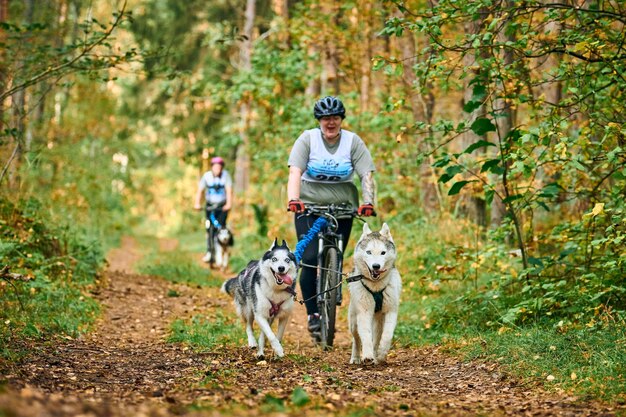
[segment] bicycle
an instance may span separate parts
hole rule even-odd
[[[320,314],[321,328],[319,339],[320,345],[325,349],[333,346],[335,334],[336,308],[342,301],[342,293],[341,289],[343,261],[343,237],[337,232],[338,226],[338,218],[356,217],[356,210],[349,205],[307,205],[302,215],[307,216],[314,215],[326,220],[317,233],[318,247],[317,265],[304,265],[317,268],[316,285],[316,291],[317,303]]]
[[[215,235],[222,225],[220,224],[215,215],[215,210],[220,209],[224,206],[224,203],[219,203],[215,204],[205,204],[205,211],[211,213],[205,221],[205,226],[207,239],[207,243],[208,249],[207,254],[203,257],[203,261],[209,263],[211,268],[212,268],[215,262]]]

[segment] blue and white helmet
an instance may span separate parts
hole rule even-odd
[[[314,115],[316,119],[320,119],[325,116],[332,116],[337,115],[341,117],[342,119],[345,118],[345,109],[343,104],[341,100],[335,97],[331,96],[327,96],[320,99],[315,103],[314,108]]]

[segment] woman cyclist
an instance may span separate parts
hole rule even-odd
[[[228,213],[232,205],[232,180],[230,174],[224,168],[225,163],[222,157],[217,156],[211,159],[211,169],[203,174],[199,182],[194,205],[195,210],[202,210],[202,197],[205,197],[206,228],[207,234],[207,251],[202,260],[210,264],[214,264],[214,245],[215,235],[219,226],[226,226],[226,221]]]
[[[288,210],[295,213],[295,229],[298,237],[304,236],[316,220],[317,216],[299,216],[305,209],[305,204],[347,204],[358,209],[357,213],[362,216],[374,216],[375,186],[373,175],[375,168],[369,151],[361,138],[354,133],[341,128],[342,122],[345,117],[345,107],[339,98],[328,96],[318,100],[314,105],[313,114],[319,123],[319,127],[304,131],[297,139],[291,151],[288,162],[289,167],[288,190]],[[320,321],[317,303],[314,297],[316,290],[316,268],[303,267],[300,276],[300,288],[304,299],[313,298],[305,303],[308,316],[308,331],[314,334],[320,331]],[[302,257],[302,262],[311,265],[317,264],[318,243],[315,238],[305,250]],[[342,234],[345,249],[349,238],[352,226],[352,217],[339,220],[338,233]],[[358,192],[353,180],[354,171],[358,174],[361,183],[363,204],[359,205]]]

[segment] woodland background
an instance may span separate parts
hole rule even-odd
[[[344,127],[363,137],[376,161],[378,192],[376,227],[388,221],[401,255],[398,263],[405,283],[398,339],[407,344],[440,343],[459,355],[493,357],[518,374],[570,389],[614,401],[625,401],[626,230],[625,205],[626,185],[626,47],[626,4],[621,1],[518,1],[501,0],[379,1],[129,0],[125,2],[0,0],[0,264],[4,267],[0,284],[0,353],[9,361],[20,357],[20,341],[87,331],[98,313],[98,305],[83,293],[85,288],[96,284],[106,250],[117,245],[122,234],[138,235],[148,242],[156,237],[178,237],[196,258],[203,248],[202,217],[190,208],[198,179],[213,155],[222,155],[235,179],[236,204],[229,221],[237,236],[233,271],[261,253],[273,237],[282,236],[295,245],[292,221],[285,211],[288,152],[301,131],[315,126],[311,106],[322,95],[338,95],[348,107]],[[206,275],[206,271],[182,255],[152,254],[162,273]]]

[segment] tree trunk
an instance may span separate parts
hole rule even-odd
[[[415,72],[414,68],[417,63],[416,41],[414,32],[406,29],[398,40],[402,55],[403,71],[403,83],[405,94],[407,101],[410,106],[413,117],[414,123],[423,122],[430,124],[432,121],[433,110],[434,104],[434,97],[431,92],[433,88],[423,87]],[[426,213],[433,213],[441,208],[442,204],[438,187],[432,168],[432,159],[425,158],[419,165],[420,181],[420,198],[422,207]],[[424,143],[420,141],[417,145],[418,153],[422,154],[428,151]],[[401,18],[406,16],[399,9],[395,15]]]
[[[336,42],[331,32],[327,32],[324,40],[322,62],[323,60],[323,66],[321,80],[321,89],[323,94],[336,95],[340,95],[340,86],[338,74],[339,60],[339,54]],[[325,16],[329,16],[331,20],[329,25],[336,26],[338,23],[338,3],[331,0],[324,0],[322,3],[322,11]]]
[[[361,59],[360,78],[360,110],[364,113],[369,111],[371,99],[370,97],[371,79],[370,75],[372,71],[371,65],[372,51],[372,37],[371,10],[372,8],[371,1],[365,0],[360,0],[358,9],[354,8],[354,14],[360,14],[355,17],[357,28],[361,31],[363,42],[363,46]]]
[[[59,126],[63,126],[63,112],[67,103],[69,95],[69,85],[58,90],[54,96],[54,121]],[[78,17],[78,6],[76,3],[72,2],[68,5],[67,1],[61,1],[59,5],[59,14],[57,22],[60,29],[67,23],[71,5],[73,7],[77,17]],[[60,36],[56,38],[56,42],[59,47],[63,46],[63,38]],[[72,35],[72,41],[75,41],[75,32]],[[78,25],[78,18],[76,18],[75,25]]]
[[[249,183],[250,156],[249,155],[249,137],[248,133],[250,122],[250,114],[251,108],[250,103],[251,97],[244,96],[239,107],[240,123],[240,135],[241,141],[237,148],[236,155],[236,166],[234,190],[237,195],[245,196]],[[247,0],[246,5],[243,33],[244,39],[242,42],[240,53],[240,72],[249,72],[251,68],[252,42],[255,16],[256,12],[256,0]]]
[[[276,16],[279,25],[281,29],[278,34],[279,41],[287,47],[290,41],[290,33],[288,25],[289,23],[289,4],[288,0],[272,0],[272,8]]]
[[[308,67],[309,81],[305,90],[305,96],[313,99],[314,100],[320,96],[321,92],[321,83],[320,78],[321,74],[318,70],[317,60],[310,58],[319,55],[319,49],[315,44],[311,44],[308,48],[308,53],[309,59],[307,67]]]
[[[515,108],[511,104],[509,99],[500,98],[495,102],[496,108],[495,110],[499,117],[495,119],[497,127],[497,133],[500,141],[505,141],[507,137],[516,126],[517,113]],[[495,195],[491,205],[490,221],[490,225],[497,227],[502,223],[506,214],[506,208],[501,198]],[[515,80],[503,80],[504,84],[500,84],[500,90],[498,94],[501,97],[507,96],[510,97],[513,93],[510,89],[519,90],[515,82],[509,82],[507,86],[507,81],[517,81]],[[514,54],[512,48],[504,48],[502,59],[505,68],[510,68],[515,65],[514,60]],[[514,33],[506,34],[503,31],[499,33],[499,39],[502,43],[509,42],[514,43],[516,38]],[[501,178],[494,178],[493,182],[497,184],[496,189],[498,195],[505,195]],[[489,152],[498,152],[494,149],[490,149]]]
[[[477,190],[473,190],[466,194],[461,194],[462,211],[472,220],[477,224],[481,226],[487,226],[487,221],[486,204],[485,200]],[[465,30],[467,34],[478,34],[483,26],[486,15],[486,11],[480,10],[481,18],[466,25]],[[463,58],[463,63],[466,68],[473,67],[483,56],[481,52],[473,51],[471,52],[467,51]],[[470,145],[484,138],[475,134],[473,131],[469,130],[462,135],[461,142],[461,150],[465,149]],[[463,105],[471,101],[473,94],[473,86],[469,84],[473,77],[465,77],[464,81],[464,90]],[[483,104],[472,112],[469,118],[469,126],[476,119],[486,116],[486,106]],[[477,153],[484,152],[484,147],[473,152]],[[461,157],[469,159],[474,157],[469,155],[465,155]],[[479,76],[478,70],[474,70],[475,77]]]
[[[0,92],[5,92],[7,85],[8,77],[6,65],[6,58],[4,48],[0,48]],[[8,19],[8,0],[0,0],[0,22],[6,22]],[[4,103],[0,102],[0,131],[4,131],[4,122],[3,115]],[[0,29],[0,42],[5,43],[5,31]]]

